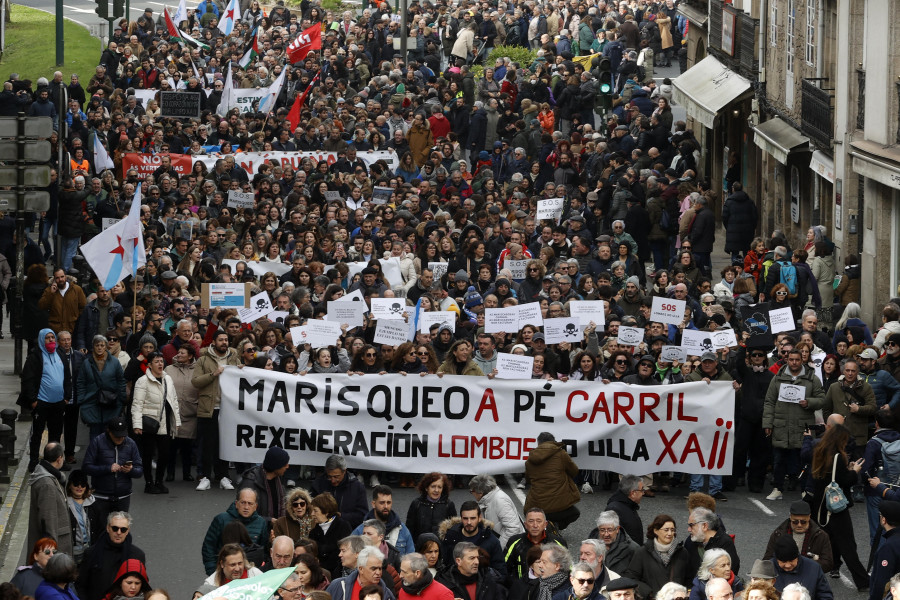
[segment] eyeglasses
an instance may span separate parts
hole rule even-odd
[[[122,533],[127,533],[129,529],[128,525],[123,527],[111,525],[109,527],[112,532],[117,533],[121,532]]]
[[[764,353],[754,352],[756,353],[751,353],[751,358],[754,358],[765,357],[765,355]]]
[[[420,356],[428,356],[428,352],[426,351],[419,351],[415,353]]]
[[[41,552],[46,556],[51,556],[57,554],[58,550],[53,548],[46,548]]]
[[[774,294],[777,296],[787,296],[788,294],[787,292],[783,291],[779,291]]]
[[[887,345],[890,346],[896,347],[899,345],[895,342],[887,342]]]
[[[296,508],[297,507],[303,507],[307,506],[307,503],[304,501],[296,501],[292,503],[292,506]]]
[[[118,342],[120,338],[116,337],[109,337],[108,335],[107,340],[109,342]]]
[[[697,523],[691,522],[689,522],[688,525],[689,528],[692,528],[697,525]]]
[[[810,519],[795,519],[791,518],[790,521],[792,525],[804,525],[809,523]]]
[[[616,359],[615,364],[622,365],[628,364],[626,360],[617,360]]]
[[[573,578],[574,581],[581,585],[592,584],[595,582],[595,579],[591,578],[584,579],[578,578]]]
[[[280,589],[284,591],[292,594],[295,593],[302,588],[302,586],[298,586],[293,588],[282,587],[278,589]]]
[[[377,356],[377,354],[373,352],[368,352],[363,355],[367,358],[373,358]]]

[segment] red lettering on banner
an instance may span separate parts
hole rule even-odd
[[[569,394],[567,401],[566,411],[566,415],[569,420],[573,422],[584,422],[587,418],[587,413],[583,414],[579,417],[574,417],[571,411],[572,407],[572,401],[576,396],[584,400],[588,399],[587,393],[581,390],[576,390]]]
[[[701,467],[706,467],[700,446],[699,441],[695,433],[692,432],[688,435],[687,442],[682,453],[680,460],[681,464],[685,463],[689,454],[696,454],[696,455]]]
[[[122,157],[123,178],[127,177],[127,172],[131,169],[137,170],[138,174],[138,179],[142,180],[148,175],[152,175],[161,165],[161,158],[166,155],[160,154],[124,153]],[[169,154],[172,167],[180,175],[189,175],[192,165],[192,161],[190,155],[174,154]]]
[[[482,413],[486,410],[490,411],[493,417],[494,423],[499,422],[499,418],[497,410],[496,402],[492,388],[487,388],[484,393],[480,404],[475,416],[475,421],[480,422]]]
[[[605,393],[600,392],[595,401],[589,423],[594,423],[597,413],[604,413],[606,423],[610,423],[611,421],[609,410],[606,404]]]
[[[664,446],[662,451],[656,463],[659,466],[665,458],[667,454],[670,456],[673,463],[677,463],[678,459],[673,448],[675,442],[680,436],[682,432],[681,430],[675,432],[672,438],[668,439],[665,432],[662,430],[657,430]]]
[[[685,421],[694,422],[698,422],[698,417],[694,416],[686,415],[684,412],[684,393],[678,393],[678,407],[677,416],[678,420]]]
[[[634,407],[634,398],[629,392],[614,392],[614,424],[619,424],[619,415],[623,416],[623,421],[631,425],[635,424],[631,417],[629,416],[628,411]],[[622,399],[627,399],[627,403],[623,404],[619,401]]]
[[[660,404],[660,398],[658,394],[652,393],[641,393],[639,397],[640,413],[640,422],[643,423],[646,421],[645,416],[649,416],[654,421],[658,421],[660,420],[652,410]],[[652,400],[652,404],[648,403]]]
[[[530,451],[536,446],[536,438],[525,438],[494,436],[472,436],[454,435],[446,439],[441,433],[438,437],[438,456],[445,458],[471,458],[495,460],[526,460]],[[444,447],[446,442],[449,448]]]

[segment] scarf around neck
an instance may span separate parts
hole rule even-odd
[[[538,600],[551,600],[554,590],[568,579],[568,574],[561,571],[547,577],[540,579]]]

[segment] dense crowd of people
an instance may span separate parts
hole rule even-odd
[[[413,1],[409,8],[410,49],[405,59],[392,46],[402,24],[387,1],[357,12],[326,10],[312,1],[264,10],[256,0],[241,0],[238,16],[215,0],[176,15],[176,32],[149,8],[137,20],[122,19],[85,88],[77,75],[30,82],[13,75],[0,94],[0,113],[54,117],[55,161],[49,211],[30,217],[39,242],[27,239],[24,282],[16,282],[12,216],[0,220],[0,284],[14,306],[21,285],[23,322],[14,325],[29,347],[18,405],[33,424],[29,448],[31,501],[27,563],[3,589],[4,599],[99,600],[168,598],[152,587],[130,509],[133,481],[143,479],[145,494],[165,494],[177,471],[201,493],[215,485],[236,492],[234,503],[212,519],[201,550],[207,578],[197,594],[276,568],[295,567],[276,594],[281,600],[379,598],[577,600],[729,600],[828,600],[842,564],[871,600],[900,594],[900,502],[900,298],[886,299],[878,325],[861,320],[859,257],[847,253],[840,268],[825,228],[816,224],[802,241],[759,231],[757,205],[743,190],[739,155],[729,156],[724,198],[698,173],[699,142],[671,110],[672,82],[654,77],[654,68],[684,60],[683,39],[688,23],[674,2]],[[736,444],[731,476],[650,472],[643,477],[580,469],[551,434],[541,434],[518,486],[528,490],[523,515],[491,476],[349,471],[343,456],[330,456],[324,465],[291,465],[286,451],[272,447],[260,465],[224,462],[219,455],[220,374],[229,366],[275,370],[299,377],[318,373],[495,376],[501,352],[533,358],[532,378],[650,386],[725,380],[735,388]],[[295,345],[290,330],[327,314],[329,302],[350,295],[399,299],[408,320],[442,311],[449,323],[421,329],[399,346],[374,342],[377,319],[343,329],[335,345]],[[770,502],[803,491],[749,572],[741,574],[738,552],[716,508],[732,492],[763,493],[771,470]],[[79,246],[125,215],[138,197],[147,265],[107,289],[80,258]],[[267,296],[277,316],[243,323],[236,308],[211,307],[202,292],[209,283],[244,283]],[[603,300],[603,319],[584,325],[582,342],[547,343],[542,319],[567,316],[579,300]],[[647,523],[636,511],[643,497],[680,488],[689,496],[688,537],[677,539],[678,518],[661,513]],[[590,537],[577,544],[562,533],[580,517],[580,496],[615,488]],[[537,304],[541,317],[510,332],[485,333],[485,309]],[[200,119],[162,117],[158,91],[200,91]],[[864,504],[875,558],[871,576],[858,557],[850,515],[853,502]],[[734,331],[732,343],[674,357],[662,349],[684,346],[685,331]],[[322,27],[322,49],[292,61],[291,44],[316,25]],[[666,323],[651,317],[654,297],[686,303],[680,323]],[[233,90],[274,89],[274,105],[235,106]],[[381,482],[418,489],[404,520],[393,508],[392,490]],[[533,50],[529,65],[488,54],[501,46]],[[713,274],[717,227],[722,224],[729,261]],[[273,157],[248,173],[240,154],[271,151]],[[468,487],[474,499],[457,506],[448,498],[451,487]],[[772,312],[788,309],[788,329],[772,333]],[[622,344],[619,327],[642,328],[643,340]],[[231,205],[229,191],[251,193],[253,207]],[[91,440],[79,461],[74,440],[83,427]],[[609,83],[615,94],[610,107],[601,106],[600,86]],[[538,220],[538,209],[551,198],[561,210]],[[134,165],[135,155],[160,166],[146,173]],[[610,60],[610,82],[603,81],[597,56]],[[780,394],[785,384],[801,390],[793,403]],[[116,168],[97,167],[106,154]]]

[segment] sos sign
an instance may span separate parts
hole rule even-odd
[[[669,324],[678,325],[684,320],[684,313],[687,301],[656,296],[652,300],[651,315],[649,320]]]

